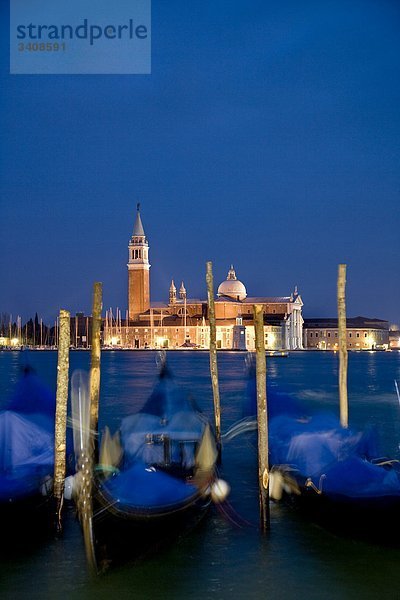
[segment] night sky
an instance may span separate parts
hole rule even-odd
[[[127,245],[131,235],[138,201],[150,248],[152,301],[167,301],[170,281],[185,282],[189,297],[206,298],[205,262],[212,259],[216,286],[225,278],[231,262],[250,296],[289,295],[296,284],[303,299],[305,317],[336,316],[337,263],[348,263],[347,313],[399,322],[399,279],[400,2],[393,0],[271,1],[217,0],[197,2],[152,0],[152,75],[113,75],[39,76],[9,75],[8,11],[1,1],[0,162],[1,196],[0,311],[27,318],[36,312],[51,323],[61,307],[90,312],[92,282],[104,282],[104,307],[127,308]]]

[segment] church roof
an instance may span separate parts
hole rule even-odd
[[[290,296],[286,296],[288,297],[249,297],[242,301],[245,303],[253,304],[260,303],[288,303],[292,302],[292,300]]]
[[[227,296],[220,296],[215,299],[215,303],[237,303],[242,304],[243,302],[243,301]]]
[[[186,299],[186,305],[195,304],[200,304],[208,302],[206,301],[208,300],[203,300],[196,298],[190,298]],[[175,301],[175,304],[184,305],[185,301],[184,299],[180,298]]]

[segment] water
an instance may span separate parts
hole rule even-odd
[[[232,487],[226,514],[214,508],[198,529],[158,556],[134,565],[126,565],[94,580],[88,576],[80,530],[70,507],[67,512],[64,537],[38,546],[24,555],[2,558],[0,564],[0,592],[2,598],[107,598],[111,597],[143,599],[251,598],[293,599],[301,597],[334,599],[375,598],[394,598],[400,595],[400,549],[394,549],[338,537],[301,519],[285,506],[271,505],[271,533],[265,537],[259,536],[258,525],[257,465],[255,446],[249,438],[235,438],[224,447],[221,474]],[[349,380],[350,424],[355,428],[375,423],[381,436],[383,452],[399,459],[400,425],[400,410],[394,388],[394,378],[400,379],[400,353],[366,353],[349,354]],[[102,373],[100,427],[108,424],[115,431],[121,418],[140,408],[151,390],[156,377],[154,352],[104,352],[102,356]],[[299,352],[291,354],[288,359],[270,359],[268,365],[269,384],[299,396],[310,405],[337,410],[337,382],[338,356],[330,353]],[[208,414],[212,414],[212,396],[207,352],[169,352],[168,361],[177,379]],[[245,387],[243,353],[222,352],[218,353],[223,432],[241,416],[241,401]],[[19,369],[27,360],[27,354],[2,352],[0,356],[0,398],[6,398],[19,376]],[[57,355],[52,352],[33,352],[28,358],[42,378],[55,389]],[[71,352],[71,369],[88,367],[89,355],[85,352]]]

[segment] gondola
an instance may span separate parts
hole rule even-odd
[[[155,552],[173,539],[195,526],[205,513],[210,504],[217,457],[217,452],[213,434],[208,420],[186,397],[176,385],[168,368],[163,361],[157,383],[150,397],[140,411],[122,420],[119,430],[112,437],[107,428],[103,433],[100,444],[99,461],[93,472],[92,496],[93,508],[88,539],[93,546],[89,551],[97,571],[101,571],[113,564],[144,557]]]
[[[343,428],[333,415],[318,412],[313,414],[293,407],[272,417],[269,426],[270,462],[273,466],[271,486],[272,497],[279,500],[283,497],[304,515],[336,533],[367,539],[373,541],[398,544],[400,531],[399,521],[400,507],[400,466],[398,460],[380,456],[376,432],[371,429],[361,432]],[[270,400],[274,403],[278,400],[281,410],[285,405],[285,400],[272,394]]]
[[[26,367],[22,377],[18,383],[14,392],[4,409],[0,411],[0,522],[4,550],[16,545],[23,547],[35,541],[36,537],[48,532],[50,528],[50,513],[53,483],[54,461],[54,436],[55,396],[40,380],[31,368]]]
[[[270,495],[275,501],[283,500],[309,519],[338,534],[371,541],[398,545],[400,541],[400,465],[398,459],[391,459],[380,456],[378,435],[373,428],[357,431],[341,427],[339,419],[332,414],[320,411],[311,411],[287,394],[277,391],[276,387],[268,387],[270,488]],[[249,380],[250,399],[247,411],[251,406],[254,414],[255,404],[253,377],[251,373]]]

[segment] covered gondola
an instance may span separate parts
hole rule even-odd
[[[380,456],[378,435],[372,427],[362,431],[356,431],[342,427],[337,417],[327,412],[309,410],[290,395],[278,391],[275,387],[269,386],[268,393],[270,484],[270,493],[273,499],[286,501],[310,519],[337,533],[381,542],[400,544],[400,465],[398,460]],[[255,414],[255,397],[254,374],[250,368],[246,413]]]
[[[12,396],[0,413],[0,517],[2,537],[11,544],[19,543],[22,547],[29,543],[29,537],[45,531],[50,523],[50,500],[52,496],[54,464],[54,436],[55,396],[40,380],[33,370],[27,367]],[[7,542],[4,547],[8,547]]]
[[[122,420],[119,430],[112,437],[107,428],[103,433],[100,443],[99,460],[94,469],[92,491],[93,510],[91,520],[91,540],[97,569],[102,569],[112,563],[146,556],[195,525],[202,517],[209,506],[217,453],[213,436],[209,422],[195,405],[191,403],[175,383],[167,366],[163,364],[154,390],[142,410]]]

